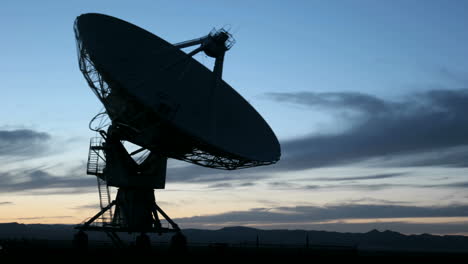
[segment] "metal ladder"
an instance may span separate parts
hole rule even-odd
[[[101,210],[108,206],[111,202],[111,198],[110,191],[104,176],[105,161],[104,150],[103,145],[104,139],[100,137],[93,137],[90,141],[90,145],[89,150],[87,166],[87,175],[95,175],[97,179],[98,190],[99,192],[100,206]],[[111,223],[113,217],[112,210],[107,210],[101,217],[101,222],[103,226]]]

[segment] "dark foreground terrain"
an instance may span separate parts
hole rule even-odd
[[[135,248],[135,234],[119,234],[124,243],[123,247],[117,249],[103,233],[95,232],[89,232],[89,245],[87,249],[74,249],[72,241],[73,236],[76,232],[71,225],[26,225],[15,223],[0,224],[0,259],[11,258],[19,259],[33,257],[44,259],[63,258],[73,260],[74,258],[109,259],[148,257],[156,259],[171,259],[175,258],[194,259],[208,259],[223,262],[227,260],[242,259],[271,259],[275,260],[310,259],[321,257],[341,257],[388,256],[446,258],[463,258],[468,259],[468,236],[438,236],[426,234],[418,235],[404,235],[396,232],[375,230],[365,233],[344,233],[317,231],[293,230],[264,230],[241,227],[232,227],[215,230],[208,230],[188,229],[183,231],[188,241],[188,246],[186,250],[174,249],[170,247],[171,235],[150,235],[151,249],[144,250]]]
[[[73,249],[71,241],[22,240],[10,241],[2,240],[3,247],[0,251],[0,260],[13,259],[17,261],[33,259],[38,260],[86,260],[123,260],[127,259],[136,260],[145,260],[149,258],[155,260],[200,260],[215,261],[221,263],[232,261],[261,260],[286,261],[301,261],[305,260],[311,262],[317,259],[339,258],[350,259],[360,257],[372,257],[377,256],[415,258],[426,258],[446,260],[451,259],[468,259],[468,253],[460,252],[438,252],[416,251],[370,250],[361,250],[355,247],[310,245],[308,248],[304,247],[272,245],[233,245],[221,243],[205,244],[189,244],[186,251],[177,251],[171,250],[168,244],[161,243],[152,245],[151,249],[142,250],[129,246],[125,248],[114,248],[110,242],[90,241],[90,247],[86,250]]]

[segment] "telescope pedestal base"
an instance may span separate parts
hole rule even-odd
[[[151,246],[149,238],[145,233],[156,233],[160,235],[164,233],[175,233],[178,238],[176,240],[179,245],[182,240],[180,236],[184,237],[179,227],[155,202],[154,193],[153,189],[147,190],[137,189],[119,188],[117,195],[116,200],[112,201],[109,205],[103,208],[95,215],[83,224],[79,225],[74,228],[80,231],[75,235],[74,244],[83,249],[87,243],[87,236],[83,231],[92,231],[105,232],[111,239],[114,245],[120,248],[125,245],[116,232],[140,233],[136,241],[136,246],[143,249]],[[116,206],[114,216],[111,222],[96,222],[106,211],[111,210],[113,206]],[[162,227],[157,213],[162,215],[166,221],[170,224],[172,228],[168,228]]]

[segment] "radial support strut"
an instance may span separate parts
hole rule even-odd
[[[215,63],[214,67],[213,72],[220,80],[222,76],[223,64],[224,60],[225,52],[231,48],[234,43],[234,38],[233,40],[232,35],[222,28],[221,30],[213,30],[207,35],[203,37],[190,40],[174,44],[173,45],[181,49],[193,46],[201,45],[187,55],[191,57],[198,53],[198,52],[203,51],[209,56],[215,58]]]

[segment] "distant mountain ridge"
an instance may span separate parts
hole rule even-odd
[[[265,230],[246,227],[226,227],[218,230],[185,229],[183,232],[190,243],[217,243],[240,244],[255,244],[258,237],[259,245],[267,245],[271,244],[289,246],[305,247],[308,239],[309,246],[352,246],[362,250],[392,250],[415,251],[460,252],[468,252],[468,236],[442,236],[426,234],[416,235],[405,235],[397,232],[372,230],[366,233],[345,233],[322,231],[294,230]],[[0,223],[0,239],[36,239],[59,240],[71,240],[75,232],[72,225],[50,225],[36,224]],[[90,240],[109,240],[105,234],[97,232],[88,232]],[[168,242],[172,235],[150,235],[153,242]],[[124,233],[120,236],[125,240],[133,240],[133,236]]]

